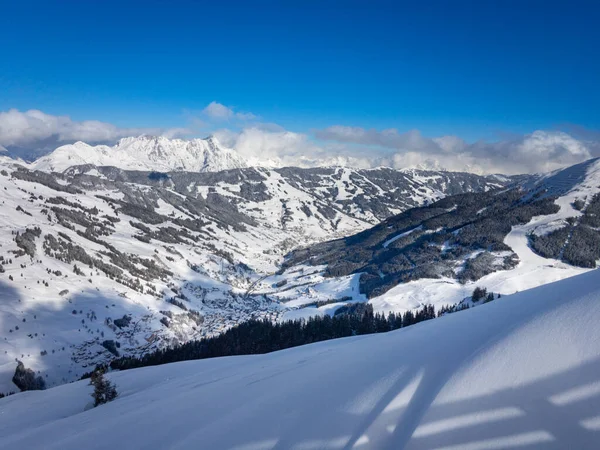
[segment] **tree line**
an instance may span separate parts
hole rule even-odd
[[[407,311],[403,314],[396,314],[392,312],[387,315],[380,313],[374,313],[372,305],[365,303],[356,303],[339,308],[335,315],[312,316],[311,318],[274,323],[266,319],[254,319],[239,324],[220,335],[200,340],[187,342],[170,348],[159,349],[141,356],[124,356],[113,360],[110,364],[111,369],[124,370],[141,367],[157,365],[187,360],[193,360],[226,356],[261,354],[326,340],[359,335],[386,332],[409,326],[448,313],[464,309],[464,307],[444,308],[437,313],[433,305],[425,305],[416,311]]]

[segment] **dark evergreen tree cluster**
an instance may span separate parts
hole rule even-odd
[[[148,178],[153,181],[155,181],[168,180],[170,177],[168,173],[159,172],[153,171],[148,174]]]
[[[487,290],[486,288],[476,287],[473,292],[472,295],[472,300],[473,302],[477,302],[487,296]]]
[[[17,170],[13,171],[11,175],[14,178],[41,184],[46,186],[56,191],[67,192],[73,194],[81,194],[84,192],[70,185],[64,185],[56,180],[64,180],[65,176],[62,174],[52,173],[52,174],[39,171],[31,171],[23,167],[19,167]]]
[[[22,256],[26,254],[32,258],[35,256],[36,248],[35,239],[41,235],[41,230],[38,226],[33,228],[28,228],[22,233],[17,232],[14,238],[15,242],[20,249],[20,250],[14,252],[17,257]]]
[[[543,235],[531,234],[530,239],[532,248],[543,257],[560,259],[572,265],[581,267],[596,268],[596,262],[600,257],[600,215],[600,195],[596,194],[591,200],[587,206],[583,203],[579,203],[583,216],[567,218],[565,226]]]
[[[484,251],[476,256],[465,261],[464,269],[458,273],[457,278],[459,282],[464,283],[471,281],[476,281],[486,275],[494,272],[498,270],[509,270],[517,266],[519,261],[518,257],[515,253],[511,253],[511,255],[500,258],[490,252]]]
[[[341,312],[332,317],[328,315],[312,317],[306,320],[298,320],[279,323],[274,323],[268,320],[252,320],[242,323],[215,337],[190,342],[166,349],[157,350],[137,358],[129,356],[115,359],[110,364],[112,369],[124,370],[139,367],[150,366],[186,360],[192,360],[235,355],[261,354],[326,340],[351,336],[385,332],[412,325],[436,317],[435,307],[427,304],[415,312],[408,311],[401,315],[392,313],[388,315],[373,312],[372,304],[359,303],[344,307]]]
[[[563,259],[568,263],[579,267],[596,268],[596,262],[600,257],[600,234],[597,230],[587,226],[581,225],[574,228],[569,241],[565,247],[563,253]]]
[[[295,250],[289,254],[282,268],[286,269],[297,264],[327,265],[325,276],[337,277],[360,273],[359,290],[369,298],[381,295],[398,284],[425,278],[455,277],[461,283],[475,281],[492,272],[513,269],[518,263],[518,257],[503,241],[513,226],[529,222],[533,216],[553,214],[559,210],[552,197],[536,196],[526,197],[520,189],[461,194],[447,197],[427,206],[410,209],[398,215],[391,217],[374,227],[352,236]],[[456,273],[456,263],[467,260],[463,271]],[[469,259],[469,255],[478,250],[482,251],[477,257]],[[506,257],[498,258],[498,252],[511,252]]]
[[[544,235],[537,235],[533,234],[529,236],[531,246],[537,253],[546,258],[553,258],[558,259],[561,255],[565,245],[569,237],[572,227],[568,226],[551,231]]]

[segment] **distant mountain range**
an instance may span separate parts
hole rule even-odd
[[[34,169],[60,172],[74,165],[90,164],[98,166],[112,166],[127,170],[208,172],[247,167],[279,167],[290,166],[307,168],[324,167],[374,168],[378,167],[413,168],[432,171],[459,170],[476,173],[488,172],[495,167],[502,167],[510,174],[537,171],[547,172],[592,158],[598,151],[596,142],[579,140],[563,132],[537,131],[531,134],[515,140],[508,140],[494,143],[478,142],[470,144],[452,136],[433,139],[431,148],[424,147],[410,158],[411,152],[398,153],[391,147],[388,152],[375,152],[371,154],[308,153],[302,154],[294,148],[293,139],[290,149],[277,153],[270,150],[262,151],[244,146],[229,148],[213,136],[202,139],[172,139],[162,136],[141,136],[124,138],[112,145],[90,145],[84,142],[68,143],[55,149],[48,142],[28,151],[12,147],[6,148],[0,155],[24,158]]]
[[[225,148],[214,138],[185,140],[151,136],[140,136],[120,139],[115,146],[99,145],[93,146],[82,142],[61,146],[49,154],[38,159],[30,165],[34,169],[50,172],[61,172],[73,166],[81,165],[110,166],[128,170],[172,171],[210,172],[246,167],[246,162],[235,151]]]

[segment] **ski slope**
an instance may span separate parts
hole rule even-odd
[[[516,253],[519,262],[516,267],[508,270],[499,270],[472,281],[463,284],[455,277],[425,278],[398,284],[386,292],[368,300],[373,306],[375,311],[385,313],[413,310],[430,303],[437,308],[454,305],[470,297],[475,287],[481,287],[497,294],[509,295],[581,274],[593,269],[576,267],[559,260],[540,256],[531,249],[528,236],[532,234],[542,235],[564,226],[569,218],[577,218],[583,214],[573,206],[576,201],[581,201],[588,205],[594,196],[600,193],[600,159],[592,159],[583,163],[535,177],[522,186],[527,196],[539,195],[556,197],[555,203],[561,208],[557,213],[534,217],[526,224],[513,226],[503,242]],[[306,318],[317,315],[332,314],[338,308],[348,302],[347,298],[357,301],[367,301],[366,297],[359,293],[358,281],[359,273],[343,277],[326,277],[325,265],[306,267],[304,263],[298,266],[292,266],[283,273],[265,279],[266,289],[256,291],[276,296],[299,310],[285,312],[284,318]],[[381,244],[385,249],[395,241],[419,230],[420,226],[392,236]],[[280,292],[273,292],[272,285],[286,280]],[[462,261],[462,265],[483,250],[478,249]],[[317,301],[328,301],[326,305],[318,307],[308,306]],[[499,252],[495,255],[500,259],[506,255]],[[348,285],[355,286],[348,290]]]
[[[158,449],[227,449],[248,450],[271,449],[456,449],[469,450],[513,448],[534,449],[595,449],[600,446],[600,305],[600,271],[591,272],[509,296],[475,308],[388,333],[329,341],[265,355],[233,357],[180,363],[110,374],[121,395],[115,402],[90,410],[90,386],[84,381],[36,392],[21,393],[0,400],[0,449],[44,448],[65,450],[131,448]]]
[[[592,269],[576,267],[558,260],[542,257],[533,252],[528,242],[528,234],[533,233],[540,229],[548,228],[551,224],[560,223],[568,217],[576,216],[582,214],[572,208],[572,203],[580,192],[574,191],[573,193],[559,198],[556,202],[561,208],[557,214],[535,217],[527,224],[513,228],[503,241],[519,256],[519,263],[516,268],[506,271],[498,271],[485,276],[474,282],[462,284],[455,279],[423,279],[398,285],[382,295],[370,300],[377,312],[394,312],[417,308],[430,303],[437,307],[454,304],[470,296],[475,286],[484,287],[491,292],[507,295],[522,291],[584,273]]]

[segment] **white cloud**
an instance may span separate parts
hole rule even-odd
[[[141,134],[150,130],[148,129],[120,128],[108,123],[93,120],[77,122],[72,120],[67,116],[53,116],[38,110],[30,110],[22,113],[14,108],[6,112],[0,112],[0,144],[6,147],[15,146],[22,146],[54,137],[58,141],[82,140],[88,142],[95,142],[108,141],[135,134]]]
[[[92,120],[76,122],[67,116],[54,116],[38,110],[20,111],[13,109],[0,113],[0,152],[7,150],[10,155],[33,158],[49,152],[61,145],[79,140],[92,144],[113,143],[120,138],[145,134],[159,134],[171,138],[209,133],[219,122],[216,117],[226,120],[229,127],[212,132],[226,146],[235,149],[252,164],[305,167],[331,165],[341,165],[365,168],[383,166],[398,168],[419,167],[483,173],[502,173],[509,174],[548,171],[600,156],[600,135],[587,134],[584,141],[562,131],[536,131],[531,134],[495,142],[468,143],[456,136],[424,137],[417,129],[402,133],[395,129],[378,130],[337,125],[313,132],[318,141],[308,134],[289,131],[274,123],[245,122],[240,117],[256,117],[249,113],[240,113],[213,101],[205,110],[204,119],[191,116],[187,118],[188,127],[164,130],[152,128],[121,128],[109,123]]]
[[[395,129],[385,129],[381,131],[373,129],[366,129],[358,127],[350,127],[337,125],[321,130],[315,130],[315,136],[320,139],[327,140],[332,140],[340,142],[351,143],[373,146],[378,146],[386,148],[420,150],[432,150],[439,146],[430,139],[424,138],[418,130],[411,130],[405,133],[400,133]]]
[[[600,148],[596,142],[578,140],[564,132],[535,131],[534,133],[513,139],[490,143],[482,141],[470,144],[455,136],[446,136],[432,139],[422,136],[416,129],[402,134],[393,128],[380,131],[355,127],[333,126],[322,130],[315,130],[315,136],[323,140],[370,147],[372,152],[383,154],[382,148],[389,149],[392,165],[397,168],[416,167],[469,171],[483,173],[504,173],[508,174],[542,172],[548,171],[583,161],[600,155]]]
[[[213,101],[207,106],[203,109],[203,113],[212,118],[219,119],[228,119],[234,116],[233,110],[217,102]]]
[[[182,128],[166,130],[154,128],[121,128],[109,123],[94,120],[80,121],[73,121],[69,116],[54,116],[38,110],[30,110],[23,112],[14,109],[0,112],[0,147],[7,148],[17,148],[37,154],[53,149],[57,146],[67,142],[72,142],[80,140],[89,143],[111,143],[123,137],[134,136],[145,134],[163,134],[172,136],[185,134],[186,130]]]
[[[236,119],[244,121],[254,120],[258,118],[254,114],[247,112],[235,112],[233,109],[215,101],[213,101],[202,110],[203,114],[214,120],[225,120]]]
[[[344,145],[337,144],[317,145],[307,134],[288,131],[272,124],[266,124],[266,126],[255,126],[246,128],[238,132],[227,129],[220,129],[213,133],[218,140],[224,145],[234,149],[251,164],[274,166],[289,166],[308,167],[337,165],[364,168],[373,167],[374,160],[362,152],[360,154]],[[381,156],[376,160],[380,163],[385,161]],[[390,165],[388,160],[386,165]]]
[[[509,174],[546,172],[577,163],[596,156],[600,156],[600,147],[596,142],[580,141],[565,133],[539,131],[510,140],[495,142],[478,142],[470,144],[455,136],[432,138],[425,137],[417,130],[401,133],[394,129],[380,131],[355,127],[333,126],[313,133],[325,143],[318,144],[306,134],[288,131],[271,125],[267,127],[254,126],[238,131],[222,129],[215,132],[216,137],[225,145],[236,150],[252,164],[281,165],[291,165],[303,167],[337,165],[365,168],[384,166],[398,168],[418,168],[485,173],[502,173]]]
[[[235,117],[241,120],[248,121],[257,119],[257,116],[253,114],[248,112],[247,113],[241,112],[237,112],[239,113],[235,113]]]
[[[179,127],[175,128],[171,128],[161,131],[160,135],[170,139],[176,138],[180,138],[194,134],[195,130],[193,127]],[[129,136],[136,136],[134,134]],[[149,133],[144,133],[147,134]]]
[[[240,155],[252,163],[267,163],[273,165],[293,165],[298,164],[309,155],[317,154],[322,150],[309,140],[307,135],[283,130],[266,130],[260,127],[250,127],[237,132],[226,129],[218,130],[214,134],[223,144],[235,149]]]

